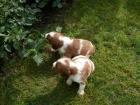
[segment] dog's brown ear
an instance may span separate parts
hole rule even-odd
[[[71,74],[75,75],[75,73],[76,75],[78,71],[76,67],[72,67],[74,68],[70,68]]]
[[[62,66],[61,62],[57,62],[54,68],[54,71],[59,72],[61,72],[61,67],[62,69],[61,65]]]
[[[50,34],[47,34],[46,37],[47,39],[50,38]]]
[[[55,37],[51,40],[54,41],[50,44],[52,44],[52,48],[55,49],[57,49],[63,46],[63,41],[61,41],[60,42],[59,37]]]
[[[71,74],[71,71],[69,67],[64,66],[61,72],[61,75],[66,78],[69,78]]]
[[[53,39],[48,33],[47,37],[47,41],[48,40],[50,44],[53,44]]]

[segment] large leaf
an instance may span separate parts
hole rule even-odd
[[[23,55],[23,57],[28,57],[29,56],[29,52],[26,50]]]
[[[35,44],[35,48],[38,50],[42,48],[42,44],[44,40],[43,39],[39,39],[37,43]]]
[[[4,6],[2,5],[4,4],[0,3],[0,7]]]
[[[3,25],[0,29],[0,32],[4,32],[5,31],[5,27]]]
[[[28,51],[24,48],[20,48],[18,51],[19,56],[21,57],[25,56],[23,55]]]
[[[35,0],[37,4],[38,3],[39,3],[40,0]]]
[[[56,7],[57,5],[57,1],[54,1],[52,5],[52,7]]]
[[[24,25],[30,26],[34,23],[31,21],[27,21],[29,22],[25,22]]]
[[[36,49],[29,49],[28,52],[29,52],[29,56],[32,57],[33,57],[36,52],[37,52]]]
[[[49,0],[43,0],[43,1],[39,3],[38,7],[41,8],[42,8],[47,4]]]
[[[20,3],[25,3],[27,1],[25,0],[19,0]]]
[[[18,42],[14,42],[13,47],[18,50],[20,49],[20,44]]]
[[[34,9],[31,10],[31,14],[33,14],[33,15],[37,13],[37,12],[41,12],[42,11],[38,8]]]
[[[4,46],[7,51],[10,52],[11,52],[11,46],[9,44],[5,44]]]
[[[36,8],[38,6],[36,5],[38,4],[35,3],[31,4],[31,6],[32,7]]]
[[[63,27],[57,27],[56,30],[57,32],[61,32],[62,28]]]
[[[38,52],[38,54],[37,52],[35,56],[33,56],[33,60],[37,63],[38,66],[42,63],[43,59],[43,58],[42,54]]]
[[[57,5],[58,8],[62,8],[62,6],[61,2],[58,2]]]
[[[24,53],[23,57],[33,57],[37,51],[35,50],[37,49],[28,49],[30,50],[26,50]]]
[[[27,46],[31,47],[29,48],[34,48],[36,43],[35,42],[33,39],[27,39],[26,42],[27,42]]]
[[[5,51],[0,51],[0,57],[3,58],[7,58],[7,52]]]

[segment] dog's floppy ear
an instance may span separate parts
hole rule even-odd
[[[62,66],[61,62],[56,62],[56,64],[54,68],[52,69],[57,72],[61,72],[61,64]]]
[[[46,37],[50,44],[52,44],[52,40],[53,40],[51,36],[49,35],[51,34],[47,34]]]
[[[70,77],[71,73],[71,72],[70,68],[65,65],[64,67],[63,65],[63,68],[61,72],[61,75],[66,78]]]
[[[49,39],[47,38],[51,36],[50,35],[48,32],[46,35],[45,33],[45,38]]]
[[[75,75],[76,73],[77,75],[77,71],[78,71],[76,67],[72,67],[71,69],[70,67],[71,74]]]
[[[72,75],[73,73],[73,75],[77,74],[77,70],[78,71],[76,67],[73,65],[73,61],[70,59],[68,60],[66,60],[66,62],[69,66],[70,67],[68,67],[70,71],[70,75]],[[71,61],[71,64],[74,66],[70,66],[70,63]]]
[[[52,46],[53,49],[57,49],[63,46],[63,41],[59,40],[59,36],[61,36],[56,34],[54,37],[52,37],[48,34],[46,34],[46,37],[49,42]]]
[[[52,44],[52,48],[55,49],[57,49],[63,46],[63,41],[59,40],[59,37],[58,36],[54,37],[53,38],[52,40],[53,42],[49,44]]]

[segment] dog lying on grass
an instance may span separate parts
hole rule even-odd
[[[83,55],[88,57],[88,58],[93,54],[95,50],[95,46],[93,46],[91,42],[87,40],[79,39],[72,39],[63,35],[62,33],[56,32],[49,32],[51,33],[47,33],[45,36],[46,39],[47,37],[47,39],[52,46],[51,51],[53,51],[58,50],[59,52],[60,53],[67,57],[71,58],[72,57],[78,56],[79,55]]]
[[[86,85],[87,79],[94,70],[95,69],[94,64],[90,59],[84,56],[80,55],[78,56],[77,56],[72,59],[65,57],[58,59],[55,63],[54,61],[52,69],[56,72],[60,73],[62,76],[67,78],[66,84],[67,83],[69,85],[71,85],[73,81],[79,83],[79,89],[77,93],[80,95],[83,95],[84,93],[84,89]]]

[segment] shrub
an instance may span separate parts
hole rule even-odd
[[[30,26],[39,19],[36,18],[36,13],[41,12],[41,8],[42,8],[51,0],[37,0],[30,2],[32,3],[25,1],[27,0],[0,0],[0,41],[0,57],[3,58],[7,58],[13,53],[17,52],[20,57],[31,57],[37,64],[37,65],[41,64],[41,63],[43,60],[42,53],[41,55],[40,51],[42,48],[42,44],[44,40],[44,37],[37,31],[30,31],[23,27],[28,26]],[[52,6],[54,7],[58,6],[57,7],[61,8],[62,6],[60,1],[58,0],[54,0]]]

